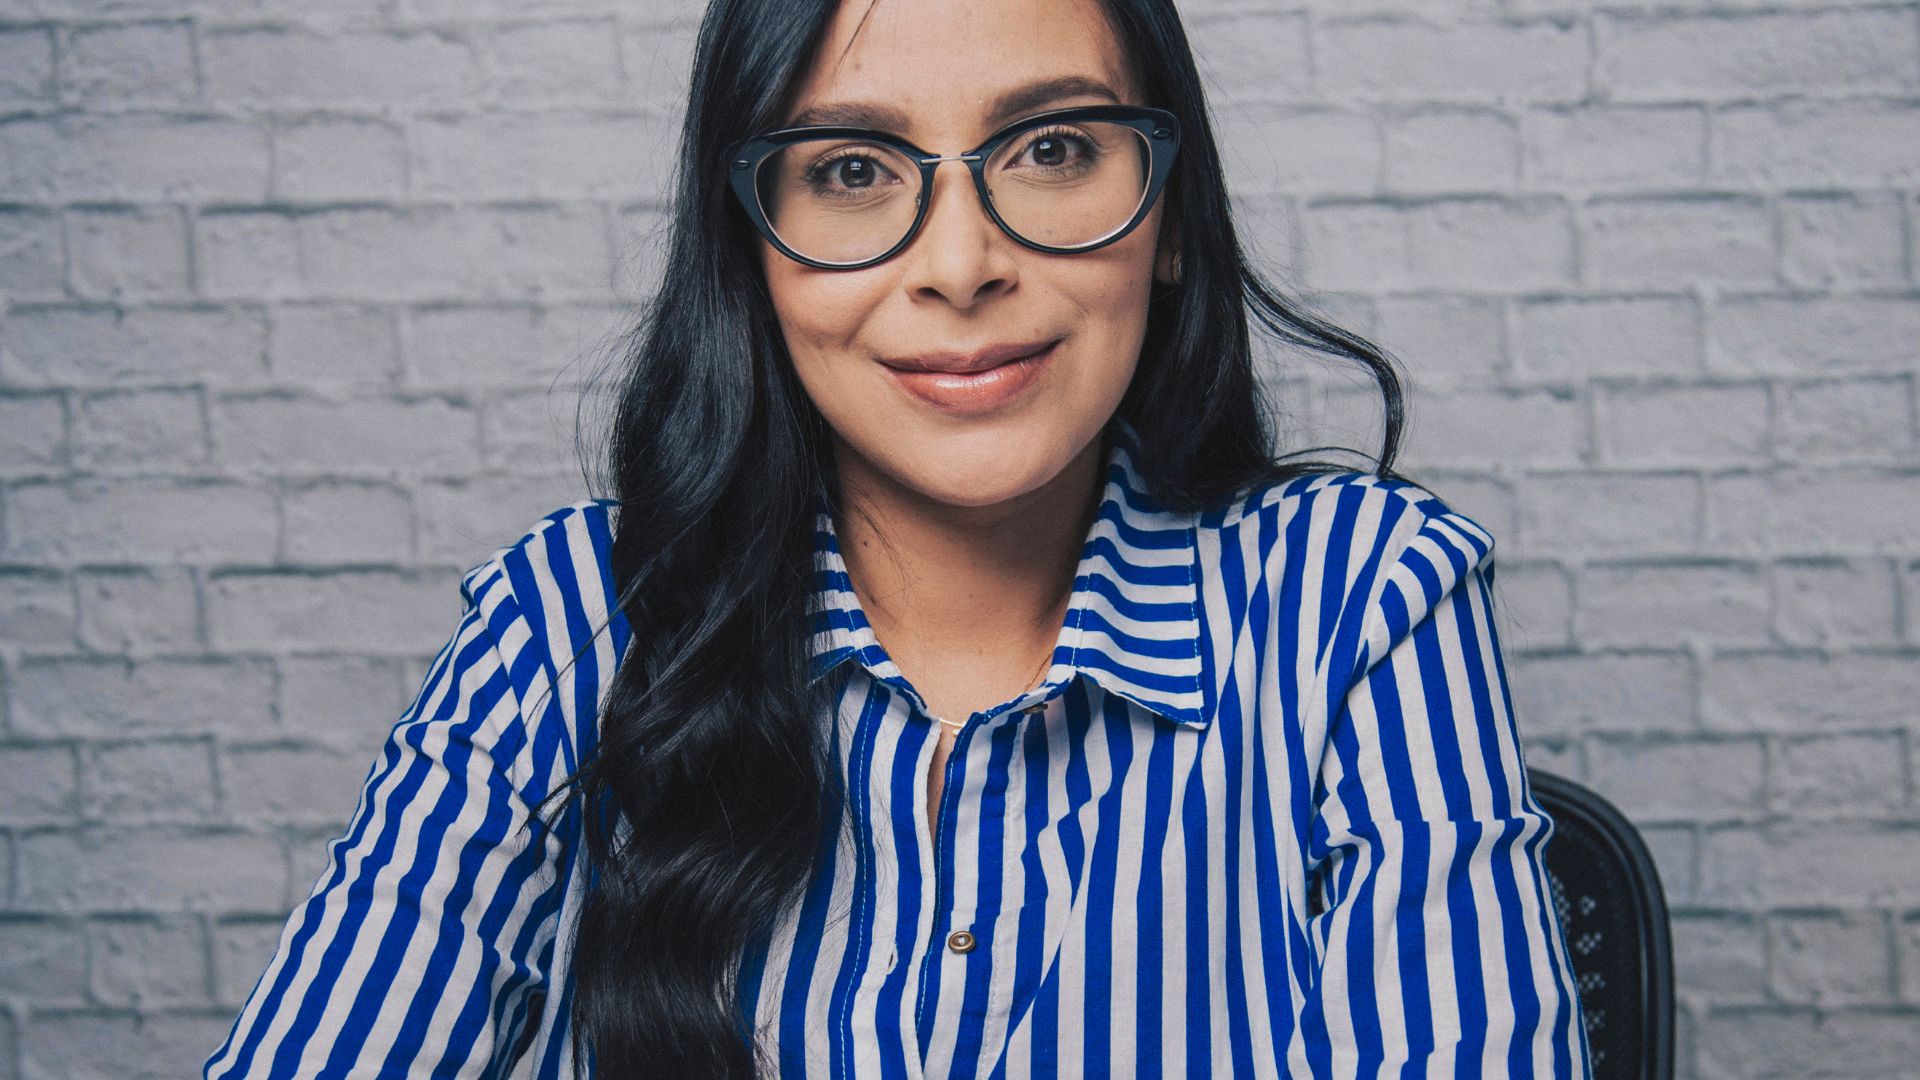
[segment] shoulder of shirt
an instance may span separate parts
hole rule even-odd
[[[1476,561],[1487,556],[1495,544],[1492,534],[1476,521],[1452,507],[1433,491],[1411,480],[1352,470],[1338,470],[1304,474],[1246,489],[1223,504],[1201,514],[1198,525],[1203,528],[1226,529],[1247,518],[1275,512],[1285,518],[1310,504],[1329,515],[1331,524],[1360,541],[1367,522],[1405,534],[1436,529],[1459,534],[1469,547],[1475,548]]]
[[[519,537],[494,549],[486,558],[466,571],[462,578],[463,591],[478,604],[489,590],[503,588],[511,592],[505,571],[506,564],[533,547],[558,541],[589,543],[584,533],[587,529],[610,528],[617,511],[617,500],[601,498],[586,498],[560,506],[546,514],[526,528]],[[550,580],[544,559],[527,559],[526,565]],[[596,571],[604,576],[610,574],[610,568],[595,560]],[[573,588],[585,588],[590,582],[574,580]]]

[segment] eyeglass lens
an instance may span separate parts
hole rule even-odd
[[[1137,129],[1112,121],[1078,121],[1025,131],[1002,144],[984,164],[982,171],[996,211],[1010,229],[1028,241],[1051,247],[1081,247],[1101,241],[1128,223],[1137,212],[1151,175],[1151,148]],[[841,137],[789,143],[763,160],[755,177],[761,208],[781,241],[804,257],[825,263],[854,263],[880,256],[904,239],[916,218],[922,183],[920,167],[911,157],[888,145]]]

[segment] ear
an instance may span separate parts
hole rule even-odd
[[[1180,250],[1180,230],[1175,215],[1168,213],[1163,215],[1159,231],[1159,238],[1154,263],[1154,279],[1162,285],[1173,285],[1172,267],[1174,254]]]

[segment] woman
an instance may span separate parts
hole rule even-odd
[[[1388,472],[1398,426],[1398,385],[1377,350],[1277,300],[1240,260],[1197,75],[1173,6],[1165,1],[715,0],[700,31],[665,283],[633,346],[608,454],[618,498],[563,507],[465,577],[467,613],[371,772],[359,809],[206,1075],[642,1077],[1585,1075],[1577,1000],[1539,866],[1549,826],[1528,793],[1490,618],[1491,540],[1476,525]],[[1389,423],[1373,474],[1272,460],[1248,355],[1247,310],[1290,340],[1365,364],[1380,383]]]

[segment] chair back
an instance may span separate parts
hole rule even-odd
[[[1595,1080],[1669,1080],[1673,1073],[1674,995],[1669,916],[1657,870],[1641,836],[1616,807],[1590,789],[1550,772],[1528,769],[1534,799],[1555,822],[1555,831],[1543,856],[1554,905],[1571,955]]]

